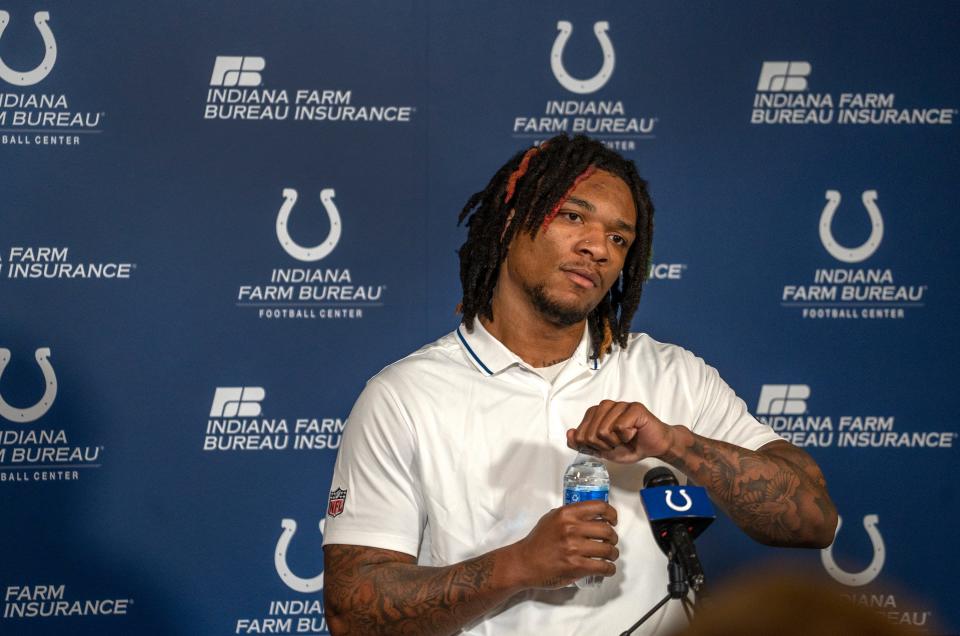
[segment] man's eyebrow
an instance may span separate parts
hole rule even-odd
[[[636,229],[634,225],[628,223],[622,219],[617,219],[613,224],[620,230],[634,234],[636,234]]]
[[[566,202],[574,204],[584,208],[590,212],[596,212],[595,206],[591,203],[585,200],[575,197],[571,196],[566,199]]]
[[[591,213],[595,213],[596,209],[594,205],[588,201],[572,196],[566,199],[565,203],[570,203],[582,207]],[[621,218],[617,218],[614,222],[615,227],[619,230],[636,234],[636,230],[635,226],[627,222]]]

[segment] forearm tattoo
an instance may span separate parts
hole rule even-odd
[[[449,567],[424,567],[411,562],[396,561],[397,552],[357,546],[338,545],[327,547],[325,569],[330,577],[324,590],[329,622],[346,626],[348,634],[384,634],[437,635],[455,633],[467,623],[500,604],[508,595],[503,591],[492,589],[490,584],[496,556],[491,553]]]
[[[705,487],[735,523],[751,536],[761,542],[773,545],[815,546],[831,541],[836,513],[825,487],[825,480],[816,465],[807,454],[786,444],[775,446],[764,452],[752,451],[720,441],[708,439],[691,433],[684,450],[663,459],[685,472],[696,483]]]

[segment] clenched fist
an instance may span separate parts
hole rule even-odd
[[[570,448],[591,451],[601,458],[620,463],[634,463],[648,457],[660,457],[670,448],[673,437],[673,427],[662,422],[641,403],[604,400],[597,405],[589,408],[578,428],[567,430],[567,443]]]

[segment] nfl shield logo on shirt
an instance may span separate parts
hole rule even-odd
[[[339,488],[330,492],[327,515],[331,517],[335,517],[343,512],[347,491],[344,489]]]

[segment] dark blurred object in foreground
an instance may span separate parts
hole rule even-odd
[[[907,626],[894,624],[873,609],[856,604],[843,596],[844,589],[826,583],[820,578],[798,573],[787,575],[766,570],[733,580],[701,604],[691,625],[675,634],[678,636],[795,636],[908,636],[923,633]]]

